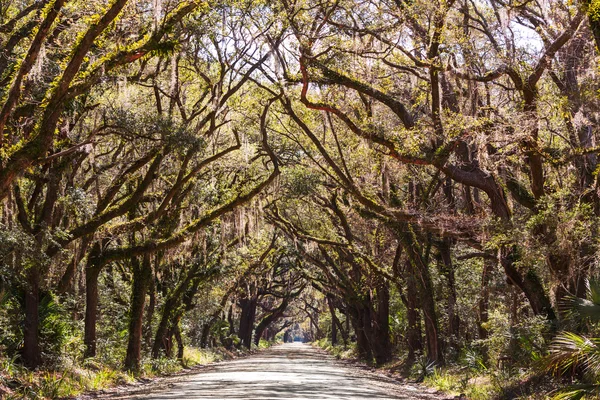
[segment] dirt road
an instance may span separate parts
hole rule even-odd
[[[149,389],[142,393],[134,393],[105,396],[99,398],[122,399],[242,399],[246,400],[263,399],[425,399],[430,400],[443,398],[430,393],[425,393],[423,389],[415,385],[397,383],[395,380],[341,363],[329,356],[307,344],[295,343],[280,345],[246,358],[220,363],[213,366],[200,373],[188,376],[157,389]]]

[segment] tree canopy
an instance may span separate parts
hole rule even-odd
[[[31,369],[65,369],[65,354],[140,371],[146,359],[183,358],[184,346],[233,348],[302,336],[308,341],[323,339],[355,346],[358,357],[381,366],[399,360],[405,365],[455,365],[475,353],[490,370],[504,364],[539,371],[536,362],[543,357],[549,365],[566,365],[581,382],[600,383],[576,362],[560,364],[567,339],[593,337],[599,328],[570,306],[597,300],[585,300],[598,270],[600,82],[597,77],[600,40],[598,1],[413,0],[131,1],[10,0],[0,7],[0,359],[13,359]]]

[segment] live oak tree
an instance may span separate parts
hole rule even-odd
[[[524,355],[519,340],[535,344],[537,353],[546,352],[548,339],[571,322],[563,304],[574,296],[584,299],[589,278],[597,275],[599,198],[598,183],[598,1],[560,2],[349,0],[325,1],[148,1],[72,2],[40,1],[7,2],[0,7],[0,216],[0,353],[19,357],[28,368],[48,367],[64,333],[51,323],[58,317],[84,345],[83,357],[100,359],[114,348],[126,370],[140,371],[144,357],[183,357],[185,345],[249,347],[281,336],[290,339],[304,326],[307,340],[355,341],[359,356],[382,365],[405,353],[407,366],[423,357],[426,363],[454,363],[474,348],[495,360],[530,367],[534,355]],[[504,338],[500,319],[505,318],[512,339]],[[580,334],[593,327],[577,324]]]

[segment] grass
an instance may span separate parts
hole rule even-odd
[[[356,351],[356,347],[354,343],[349,343],[346,347],[342,344],[332,345],[329,339],[326,338],[315,341],[313,344],[323,349],[334,356],[338,359],[355,359],[357,356]]]
[[[432,387],[447,394],[455,396],[463,394],[470,400],[484,400],[493,398],[496,392],[493,384],[489,376],[482,375],[470,377],[460,370],[440,369],[436,368],[432,375],[425,378],[423,383],[427,386]]]
[[[212,350],[201,349],[189,347],[184,348],[183,363],[186,366],[203,365],[224,360],[226,353]]]
[[[488,370],[480,363],[467,359],[466,365],[452,365],[442,368],[436,367],[428,368],[423,383],[426,386],[445,393],[449,397],[454,398],[462,394],[469,400],[491,400],[526,399],[534,400],[548,399],[547,394],[555,388],[555,382],[546,377],[536,375],[534,370]],[[332,346],[328,339],[322,339],[312,343],[340,359],[356,359],[355,347],[351,344],[346,348],[340,345]],[[422,365],[420,369],[418,363],[414,364],[411,373],[404,366],[404,362],[396,361],[380,367],[380,370],[395,374],[399,371],[401,377],[414,381],[422,374]]]
[[[67,368],[53,371],[30,371],[16,363],[14,359],[0,358],[0,399],[49,399],[71,397],[90,391],[102,390],[110,387],[134,382],[138,378],[146,378],[175,373],[185,368],[212,363],[228,358],[233,358],[233,354],[221,349],[208,350],[186,347],[182,361],[163,358],[156,360],[144,359],[140,371],[137,375],[120,370],[118,366],[103,365],[97,360],[88,360],[82,365],[72,365]]]
[[[537,373],[534,369],[522,370],[496,370],[468,371],[463,367],[454,365],[443,368],[435,368],[434,372],[424,379],[424,384],[452,396],[463,394],[470,400],[485,400],[490,399],[497,400],[520,399],[538,400],[550,398],[548,394],[560,386],[560,382],[555,381],[549,376]]]
[[[262,339],[261,338],[257,347],[259,349],[265,349],[271,347],[276,342],[270,342],[266,340]]]
[[[62,371],[30,371],[17,366],[8,370],[3,370],[0,374],[0,397],[7,400],[16,399],[51,399],[75,396],[86,391],[98,390],[121,384],[133,382],[135,378],[131,375],[124,372],[106,367],[99,370],[83,369],[82,368]]]

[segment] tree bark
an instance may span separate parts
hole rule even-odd
[[[488,336],[488,331],[485,325],[488,321],[489,295],[489,285],[491,277],[491,272],[494,265],[492,261],[488,260],[484,260],[481,281],[481,286],[480,297],[478,307],[479,326],[478,327],[479,339],[486,339]]]
[[[414,233],[409,225],[405,225],[405,229],[399,231],[402,240],[404,245],[404,249],[407,254],[409,261],[409,266],[418,286],[420,302],[424,317],[427,350],[427,354],[430,361],[440,364],[444,363],[441,340],[439,334],[439,328],[437,315],[435,307],[435,302],[432,282],[430,272],[421,255],[417,250],[418,246]]]
[[[439,246],[440,255],[443,266],[442,266],[441,271],[447,280],[448,290],[447,308],[448,318],[448,331],[450,338],[449,342],[451,346],[458,350],[458,341],[460,330],[460,318],[456,311],[457,297],[455,282],[455,277],[454,268],[451,257],[451,244],[449,239],[443,239]]]
[[[181,361],[183,360],[184,352],[184,344],[179,323],[179,319],[174,327],[174,334],[177,344],[178,351],[177,354],[177,359]]]
[[[208,341],[211,327],[212,327],[214,319],[213,321],[212,317],[203,327],[202,330],[200,342],[200,347],[203,348],[207,348],[208,346]]]
[[[177,303],[175,298],[171,296],[168,297],[163,306],[161,318],[159,325],[156,332],[153,346],[152,351],[152,358],[155,359],[159,358],[161,350],[167,351],[169,346],[167,336],[169,328],[169,323],[173,312]]]
[[[514,247],[504,247],[500,249],[499,259],[501,264],[510,283],[515,284],[522,291],[529,301],[535,315],[544,315],[551,321],[557,320],[549,298],[546,294],[546,292],[540,279],[534,271],[529,271],[523,274],[515,268],[515,260],[518,255],[516,248]]]
[[[254,341],[256,345],[258,345],[262,336],[264,331],[273,323],[277,321],[278,319],[282,317],[289,303],[289,298],[284,298],[280,306],[279,306],[270,314],[262,319],[257,326],[255,330]]]
[[[369,362],[373,359],[373,356],[365,330],[365,314],[360,304],[353,304],[348,306],[351,314],[351,321],[356,335],[357,351],[360,358]]]
[[[124,365],[127,370],[133,371],[137,371],[140,365],[141,355],[143,320],[144,311],[146,296],[152,276],[152,270],[149,253],[143,257],[141,265],[137,257],[132,257],[133,275],[133,279],[131,299],[129,328],[128,345]]]
[[[375,360],[378,365],[382,365],[392,360],[392,348],[390,340],[389,317],[389,299],[390,299],[388,283],[384,281],[380,283],[376,290],[377,298],[377,311],[374,320],[374,351]]]
[[[96,242],[93,247],[88,257],[85,274],[86,288],[86,302],[85,323],[84,340],[85,348],[84,357],[96,357],[96,332],[97,312],[99,300],[98,285],[98,280],[101,268],[97,263],[97,258],[100,254],[101,246],[99,242]]]
[[[239,335],[241,342],[241,344],[249,349],[251,348],[252,340],[252,332],[253,334],[255,316],[256,312],[257,300],[255,296],[250,296],[252,297],[241,299],[240,302],[241,314],[240,318]]]
[[[146,324],[144,336],[145,343],[146,347],[150,347],[152,340],[152,334],[153,330],[152,327],[152,323],[156,306],[156,286],[152,272],[150,270],[149,286],[148,290],[149,296],[149,302],[147,311],[146,316]],[[157,261],[155,265],[158,265],[158,261]]]
[[[338,325],[340,325],[339,319],[337,317],[331,296],[327,296],[327,302],[328,306],[331,316],[331,341],[332,345],[336,345],[338,341],[337,335],[337,331]]]
[[[27,287],[25,291],[25,312],[24,335],[23,360],[26,367],[32,369],[37,368],[41,363],[41,353],[39,343],[39,303],[40,275],[38,269],[33,265],[27,272]]]
[[[416,360],[416,353],[420,353],[423,349],[422,338],[422,334],[420,313],[418,307],[418,290],[416,282],[416,277],[411,273],[405,278],[406,284],[406,296],[403,295],[401,298],[405,305],[407,310],[407,326],[406,337],[408,349],[407,363],[411,364]],[[412,272],[410,265],[407,265],[406,270]],[[408,260],[407,264],[411,262]]]

